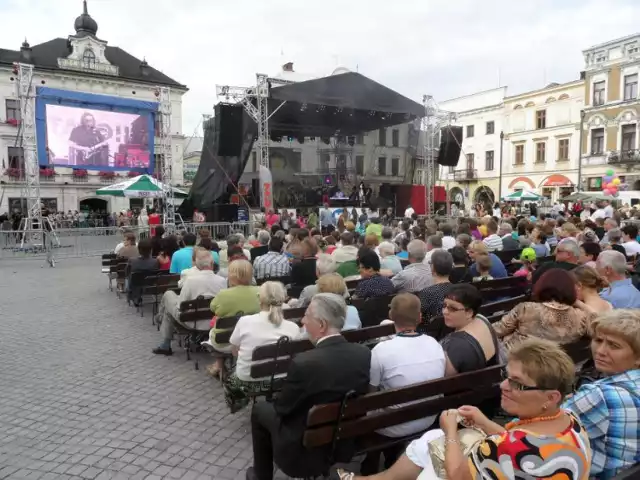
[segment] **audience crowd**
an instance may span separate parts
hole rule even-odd
[[[505,368],[500,400],[501,411],[515,420],[496,423],[483,405],[469,405],[378,430],[387,447],[363,457],[360,474],[380,479],[470,478],[518,478],[609,479],[640,461],[640,291],[636,280],[640,265],[638,231],[633,219],[611,209],[611,216],[594,220],[557,210],[554,214],[523,217],[499,206],[493,212],[500,215],[434,221],[417,217],[394,219],[392,213],[358,218],[347,213],[336,220],[323,209],[302,228],[288,217],[283,225],[274,212],[266,212],[249,239],[239,232],[213,239],[207,230],[168,236],[160,225],[152,238],[138,241],[128,230],[114,250],[117,256],[128,259],[125,289],[135,303],[142,295],[130,278],[136,272],[165,270],[180,275],[179,292],[165,292],[155,320],[160,324],[160,340],[153,353],[172,356],[172,339],[176,328],[195,328],[180,322],[180,303],[201,297],[210,298],[212,320],[201,321],[195,330],[205,333],[216,360],[206,370],[223,383],[226,403],[233,413],[247,406],[252,397],[270,390],[273,379],[251,377],[252,355],[256,348],[276,343],[281,337],[310,340],[315,347],[294,356],[287,372],[275,376],[282,384],[273,401],[256,401],[251,408],[254,465],[247,470],[247,479],[272,480],[275,465],[289,476],[309,477],[329,469],[327,449],[305,449],[302,440],[308,412],[315,405],[341,401],[347,395],[394,389],[501,365]],[[482,288],[510,278],[527,283],[526,296],[497,319],[480,314],[484,301]],[[367,345],[348,342],[340,332],[372,326],[368,310],[359,307],[375,300],[389,310],[383,323],[393,323],[395,334]],[[563,348],[590,338],[592,357],[585,365],[576,365]],[[458,437],[458,423],[481,429],[483,439],[468,449]],[[226,345],[215,343],[220,318],[239,317]],[[444,471],[438,473],[430,447],[444,441]],[[443,327],[441,339],[425,334],[436,322]],[[288,309],[304,309],[299,321],[286,320]],[[357,479],[361,476],[340,469],[340,479]]]

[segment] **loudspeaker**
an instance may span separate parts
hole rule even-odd
[[[243,139],[242,125],[243,115],[243,107],[240,105],[232,104],[218,103],[215,107],[215,140],[217,147],[217,154],[220,156],[239,156],[241,152]]]
[[[463,128],[458,126],[450,126],[441,129],[441,141],[437,161],[438,164],[452,167],[457,166],[459,160],[463,138]]]

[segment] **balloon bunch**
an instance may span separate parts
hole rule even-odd
[[[619,190],[624,190],[627,185],[623,185],[620,179],[614,171],[613,169],[608,169],[605,176],[603,178],[602,190],[603,194],[612,196],[617,197]]]

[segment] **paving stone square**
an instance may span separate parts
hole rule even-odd
[[[160,340],[148,309],[142,318],[124,300],[108,290],[107,276],[100,273],[100,258],[61,259],[56,268],[43,267],[40,260],[0,260],[0,290],[2,297],[0,320],[0,479],[97,479],[243,479],[252,459],[250,426],[248,409],[231,416],[225,404],[220,384],[206,375],[204,368],[195,370],[193,361],[187,361],[182,350],[176,347],[172,357],[155,357],[150,351]],[[209,361],[203,353],[199,358],[203,368]]]

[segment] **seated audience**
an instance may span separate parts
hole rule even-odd
[[[317,293],[330,293],[342,296],[343,297],[348,297],[348,290],[344,279],[336,273],[330,273],[320,277],[316,283],[317,289]],[[354,330],[362,328],[362,324],[360,318],[357,308],[352,305],[348,305],[347,307],[344,325],[342,330]]]
[[[444,250],[438,250],[433,253],[430,260],[433,280],[433,284],[423,290],[416,293],[421,302],[421,310],[423,317],[423,322],[429,322],[431,318],[442,314],[444,300],[453,285],[449,278],[453,268],[453,259],[451,254]]]
[[[289,259],[283,252],[283,243],[281,239],[277,237],[272,237],[268,243],[269,250],[266,254],[256,257],[253,263],[254,277],[258,280],[273,278],[289,277],[291,270]]]
[[[353,233],[348,231],[344,231],[340,236],[341,246],[337,247],[331,254],[337,264],[340,264],[349,261],[355,261],[357,257],[358,248],[355,244],[355,237]]]
[[[442,239],[442,248],[447,251],[451,249],[456,246],[456,239],[452,236],[453,232],[453,227],[449,224],[445,223],[440,225],[440,230],[443,234]]]
[[[325,254],[318,254],[316,262],[316,275],[318,279],[327,274],[335,273],[337,268],[336,262],[331,255]],[[295,306],[299,308],[307,306],[310,302],[313,296],[318,293],[317,280],[315,284],[307,286],[302,290]]]
[[[314,284],[316,280],[316,257],[318,253],[318,248],[316,242],[312,238],[306,237],[301,243],[301,250],[300,250],[302,257],[299,259],[294,259],[291,263],[291,282],[293,285],[303,287]]]
[[[471,282],[472,278],[469,272],[469,260],[466,249],[461,246],[456,246],[450,250],[453,261],[453,268],[449,278],[452,284]]]
[[[395,290],[393,283],[389,278],[380,275],[380,260],[375,251],[365,248],[359,253],[358,262],[361,279],[356,288],[355,292],[355,296],[364,299],[374,297],[379,297],[393,294]]]
[[[534,286],[530,301],[522,302],[517,305],[498,322],[492,325],[507,350],[532,337],[545,339],[562,344],[576,341],[587,334],[593,312],[580,302],[576,304],[577,296],[575,279],[569,272],[559,269],[553,269],[547,271]]]
[[[622,237],[623,235],[621,229],[615,228],[608,231],[607,233],[608,237],[608,244],[605,248],[616,251],[626,256],[626,251],[622,244]]]
[[[407,248],[409,265],[391,279],[397,293],[411,293],[420,291],[427,287],[433,283],[430,266],[424,263],[427,252],[427,244],[421,240],[416,239],[409,242]]]
[[[609,284],[609,288],[604,290],[599,294],[602,298],[612,304],[615,309],[622,308],[640,308],[640,292],[632,283],[631,279],[626,277],[627,268],[625,255],[613,250],[604,250],[598,257],[596,264],[596,268],[599,274],[605,278]]]
[[[164,227],[162,225],[158,225],[155,229],[154,235],[151,237],[152,247],[152,256],[155,257],[159,256],[162,249],[162,242],[165,231]]]
[[[332,466],[327,462],[331,447],[308,449],[303,446],[303,435],[309,410],[315,405],[341,401],[347,392],[366,393],[368,389],[371,354],[368,348],[360,344],[348,343],[339,333],[344,326],[346,307],[343,297],[327,293],[314,296],[302,321],[315,348],[298,354],[293,357],[280,393],[273,402],[257,402],[253,408],[251,418],[251,433],[253,444],[253,466],[246,471],[247,480],[272,480],[274,475],[274,462],[286,476],[302,478],[321,476]],[[339,443],[335,461],[348,460],[353,453],[353,441]]]
[[[196,234],[188,233],[183,236],[182,240],[184,247],[174,253],[172,257],[170,269],[170,273],[177,274],[188,268],[192,267],[192,260],[194,245],[195,247],[197,239]]]
[[[382,228],[383,228],[380,222],[380,218],[376,216],[377,217],[370,218],[370,222],[365,231],[366,235],[375,234],[378,238],[378,240],[380,240],[382,236]]]
[[[467,251],[469,247],[473,240],[473,239],[469,234],[463,233],[462,234],[458,234],[456,238],[456,245],[461,247],[465,249],[465,251]]]
[[[492,261],[489,255],[478,255],[476,258],[475,264],[478,274],[478,275],[473,277],[471,281],[476,282],[491,280],[494,278],[490,275],[491,265],[492,267]]]
[[[131,232],[127,232],[124,236],[124,247],[120,248],[117,254],[116,254],[118,258],[124,258],[131,259],[139,257],[139,252],[136,243],[136,238],[135,234]]]
[[[637,239],[638,237],[638,227],[634,224],[630,223],[625,225],[622,229],[623,237],[623,242],[622,246],[624,247],[627,257],[632,257],[636,255],[640,254],[640,244]]]
[[[219,247],[209,236],[205,236],[200,239],[199,246],[207,250],[211,253],[216,268],[219,268],[220,261],[219,254]],[[208,230],[204,230],[207,234],[208,234]]]
[[[483,242],[487,248],[488,252],[500,251],[504,249],[503,243],[501,237],[497,235],[498,227],[495,221],[489,219],[485,224],[487,231],[487,235]]]
[[[596,269],[586,265],[580,265],[570,272],[576,281],[577,293],[578,300],[583,302],[588,307],[596,313],[608,312],[613,308],[611,304],[600,297],[599,293],[604,289],[609,287],[608,282],[598,273]]]
[[[535,264],[537,256],[535,251],[532,247],[522,248],[522,250],[519,261],[522,265],[514,274],[515,277],[527,277],[528,280],[531,281],[532,276],[536,269]]]
[[[370,386],[372,391],[400,388],[427,381],[442,378],[445,373],[445,356],[442,347],[430,336],[417,333],[416,329],[421,320],[420,303],[414,294],[404,293],[396,296],[391,302],[389,316],[395,327],[396,335],[389,340],[381,342],[374,347],[371,353]],[[376,474],[381,454],[383,454],[385,468],[390,468],[400,456],[405,448],[403,443],[378,451],[369,453],[363,462],[361,468],[362,475]],[[379,435],[388,439],[402,437],[426,430],[431,426],[436,418],[436,415],[385,428],[377,431]]]
[[[444,411],[440,416],[440,430],[430,430],[419,439],[410,443],[404,454],[390,469],[373,477],[378,480],[416,480],[440,478],[435,470],[430,454],[430,442],[440,438],[444,441],[445,456],[444,461],[445,479],[502,479],[506,480],[535,479],[588,480],[591,452],[587,432],[573,414],[562,409],[560,405],[565,397],[571,393],[575,376],[575,367],[570,357],[556,345],[540,340],[533,340],[523,344],[509,353],[504,382],[500,383],[502,408],[515,419],[503,426],[490,420],[475,406],[465,406]],[[487,436],[466,454],[458,440],[459,416],[482,431]],[[358,480],[365,477],[355,476],[338,469],[341,480]]]
[[[410,238],[404,237],[400,243],[400,252],[397,253],[397,257],[402,260],[408,260],[408,246],[411,240],[409,239]]]
[[[160,330],[162,341],[159,346],[153,349],[153,354],[172,355],[171,342],[174,331],[174,325],[181,325],[179,307],[182,302],[195,299],[200,296],[208,298],[217,296],[226,286],[225,280],[213,273],[213,260],[209,252],[203,249],[199,249],[195,256],[195,265],[199,272],[190,274],[184,282],[179,295],[172,291],[164,292],[156,320],[160,325]],[[196,324],[197,330],[206,329],[209,321],[203,320],[204,325]],[[189,324],[188,328],[193,328],[193,324]]]
[[[546,257],[550,255],[550,248],[547,243],[547,239],[545,234],[538,228],[534,228],[532,232],[530,237],[532,241],[531,247],[536,253],[536,257]]]
[[[553,269],[561,269],[567,271],[573,270],[578,264],[580,256],[580,249],[575,239],[569,238],[565,238],[559,242],[554,253],[555,257],[555,261],[548,261],[541,264],[532,275],[532,283],[535,284],[546,271]]]
[[[259,297],[260,311],[255,314],[240,317],[230,337],[231,353],[238,358],[234,371],[224,379],[225,400],[232,413],[246,406],[249,401],[249,394],[270,391],[271,377],[255,379],[251,377],[252,355],[254,350],[260,346],[275,343],[284,335],[293,341],[300,336],[300,328],[294,323],[284,319],[282,307],[286,299],[286,290],[280,282],[267,281],[259,289]]]
[[[402,271],[402,265],[399,258],[395,254],[395,247],[393,243],[389,242],[383,242],[378,246],[378,251],[381,258],[381,270],[385,270],[390,271],[392,275],[396,275]]]
[[[220,292],[212,301],[210,307],[215,317],[213,323],[216,319],[238,315],[251,315],[260,312],[260,306],[257,287],[251,285],[253,278],[253,270],[249,261],[245,259],[239,259],[229,262],[228,275],[228,288]],[[231,347],[227,344],[216,344],[215,339],[216,334],[227,330],[215,328],[215,322],[210,332],[210,342],[215,351],[222,353],[231,353]],[[223,365],[223,358],[218,358],[215,363],[209,366],[208,373],[213,376],[217,376]]]
[[[621,309],[601,314],[592,323],[592,340],[591,347],[595,368],[605,377],[592,383],[584,384],[563,404],[563,408],[575,414],[587,432],[593,453],[590,472],[591,478],[610,479],[622,471],[640,462],[640,422],[638,416],[640,409],[640,313],[636,310]]]
[[[170,235],[162,239],[160,252],[157,258],[160,270],[169,271],[172,257],[174,253],[180,249],[176,235]]]
[[[484,243],[476,240],[471,243],[467,251],[468,254],[473,262],[470,267],[470,273],[472,277],[478,276],[478,271],[475,262],[477,255],[488,255],[491,260],[491,267],[488,273],[494,278],[504,278],[508,276],[507,271],[502,261],[494,253],[490,253]]]
[[[584,242],[580,247],[580,256],[578,261],[579,265],[584,265],[588,266],[592,268],[596,268],[596,261],[598,257],[602,250],[599,244],[594,242]]]
[[[251,257],[251,254],[249,250],[245,249],[244,248],[245,239],[243,235],[239,233],[235,233],[228,236],[226,242],[227,248],[223,249],[219,252],[220,258],[220,268],[227,268],[229,264],[229,254],[228,250],[235,246],[239,246],[243,251],[244,256],[248,261]]]
[[[271,237],[269,232],[265,230],[260,230],[257,234],[257,245],[250,249],[250,259],[251,263],[254,263],[255,259],[261,256],[266,254],[269,250],[269,244]]]
[[[126,235],[131,232],[131,230],[127,228],[123,228],[121,231],[122,237],[122,241],[118,243],[114,249],[114,254],[118,255],[120,251],[125,245],[126,239]],[[17,231],[18,227],[16,227]]]
[[[127,286],[125,289],[128,293],[128,298],[137,303],[141,297],[142,289],[142,285],[131,285],[131,274],[138,272],[156,272],[159,268],[158,260],[152,257],[152,252],[153,246],[151,240],[147,239],[142,239],[137,246],[140,256],[137,258],[130,258],[127,265],[126,272]]]
[[[520,246],[519,242],[513,236],[513,228],[510,223],[504,222],[500,226],[498,235],[502,238],[503,250],[507,251],[514,250],[519,250]]]
[[[450,333],[440,342],[447,356],[446,375],[448,376],[472,371],[499,364],[498,340],[488,321],[477,313],[483,301],[477,288],[469,284],[460,284],[452,286],[444,300],[442,311],[445,325],[455,331]]]

